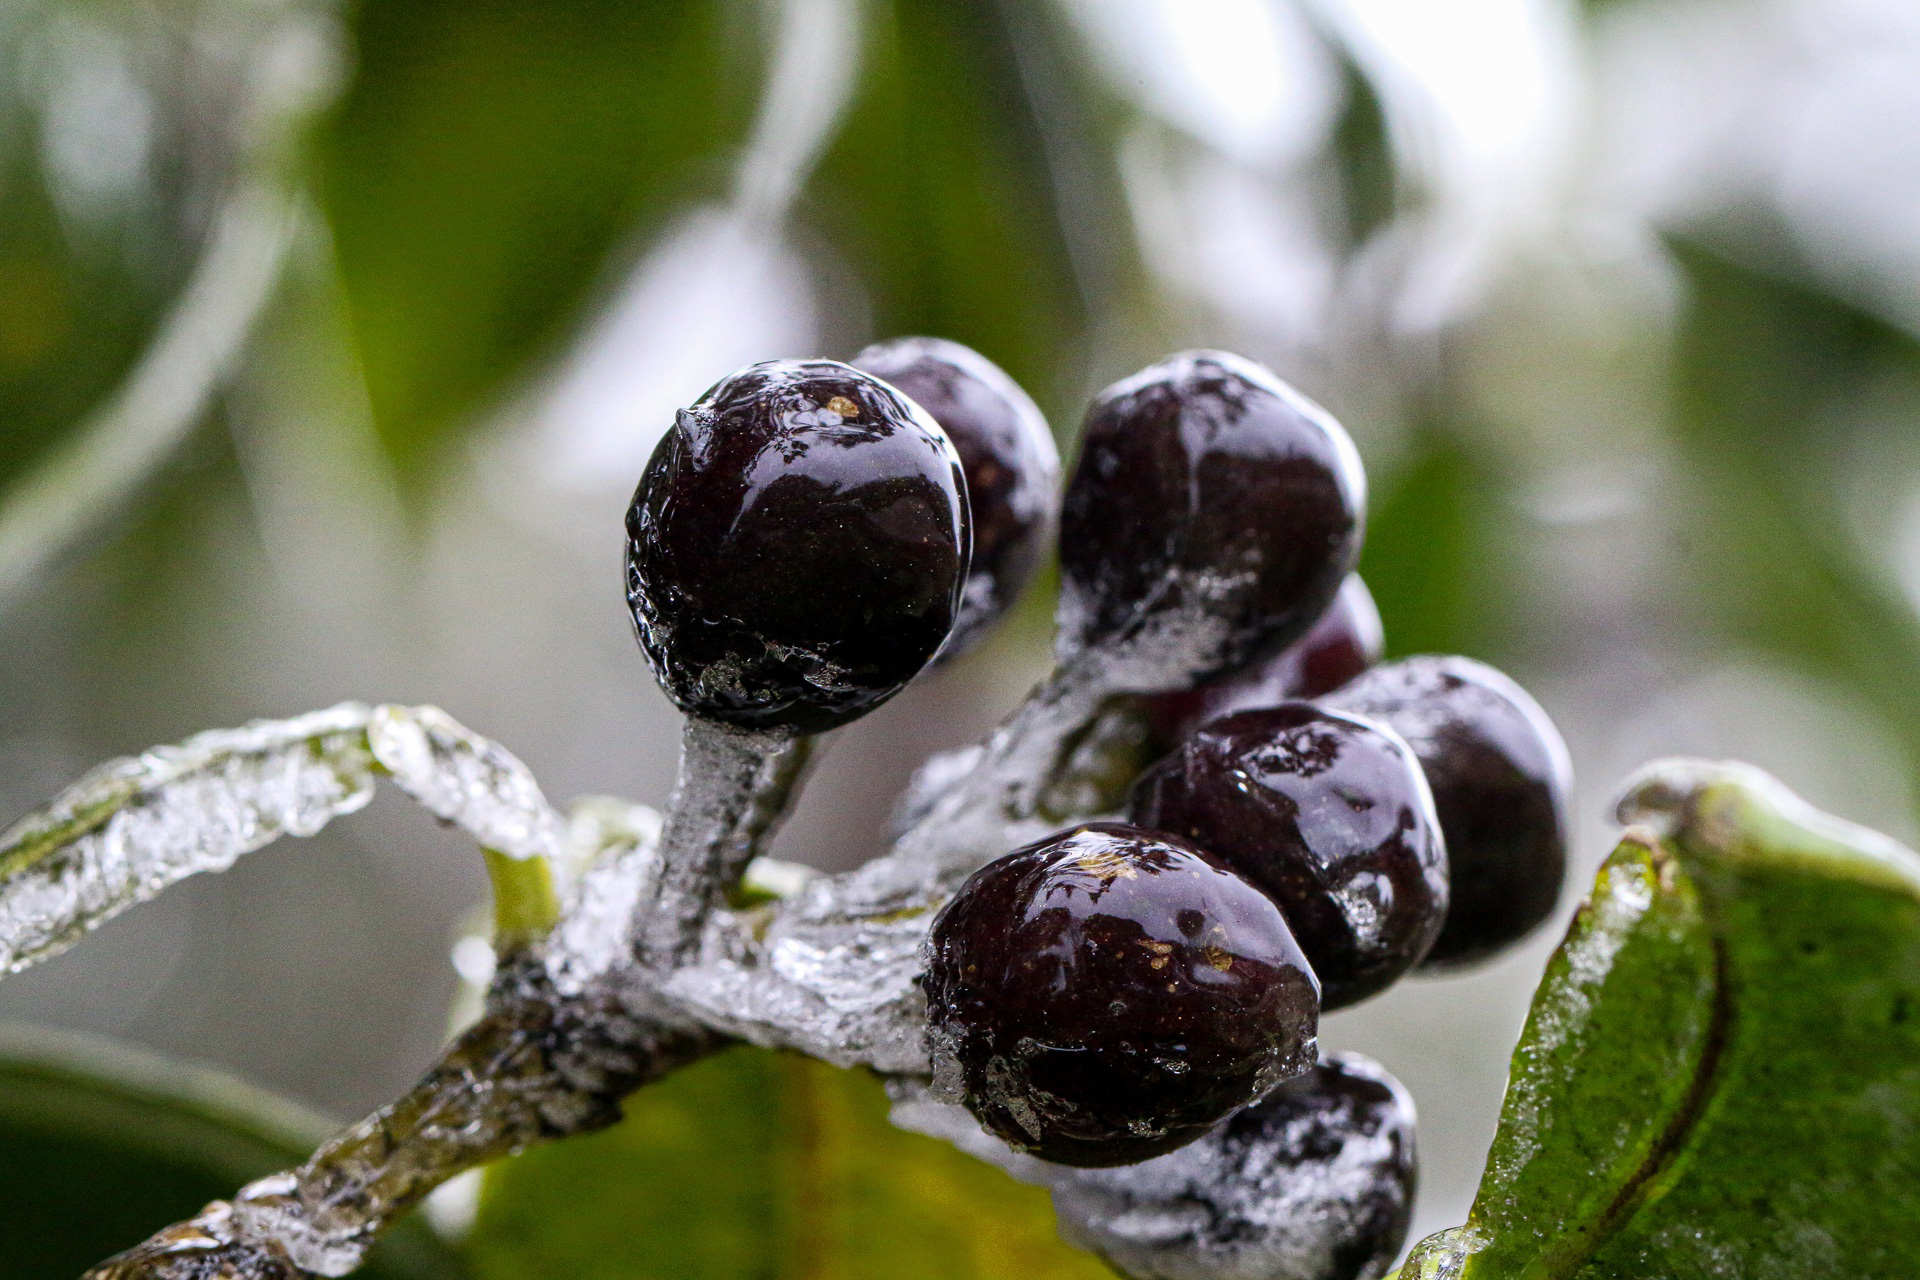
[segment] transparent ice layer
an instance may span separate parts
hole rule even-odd
[[[661,839],[658,868],[635,900],[632,928],[638,957],[649,967],[664,972],[682,965],[700,946],[703,921],[729,887],[736,884],[788,806],[810,754],[810,741],[787,733],[748,731],[690,717],[685,724],[678,775]]]
[[[360,809],[372,798],[376,762],[367,741],[368,707],[352,703],[297,718],[199,734],[185,743],[106,763],[0,837],[0,967],[14,972],[56,954],[111,917],[192,874],[225,870],[238,858],[284,835],[311,836],[333,818]]]
[[[925,1073],[928,1069],[924,1043],[925,1005],[916,980],[922,968],[921,950],[937,904],[923,901],[876,914],[848,908],[844,903],[845,877],[820,877],[806,883],[795,896],[777,905],[746,912],[718,911],[709,918],[698,960],[665,979],[663,994],[705,1024],[756,1043],[799,1050],[843,1066],[864,1065],[885,1073]]]
[[[1197,1142],[1141,1164],[1119,1168],[1066,1170],[1051,1183],[1063,1239],[1099,1254],[1136,1280],[1378,1280],[1398,1253],[1411,1220],[1414,1108],[1406,1092],[1378,1065],[1357,1055],[1336,1055],[1306,1076],[1230,1118]]]
[[[1378,1280],[1398,1253],[1410,1224],[1414,1181],[1414,1107],[1404,1088],[1377,1064],[1355,1053],[1324,1058],[1319,1068],[1230,1118],[1195,1143],[1138,1165],[1107,1169],[1071,1169],[1016,1152],[982,1129],[964,1108],[939,1099],[923,1080],[897,1079],[889,1084],[895,1126],[944,1140],[1022,1181],[1051,1189],[1063,1239],[1100,1255],[1133,1280]]]
[[[311,836],[332,819],[361,809],[372,797],[375,779],[383,773],[437,816],[470,832],[481,845],[518,858],[561,853],[564,829],[523,764],[497,744],[473,734],[438,709],[346,704],[300,717],[204,733],[183,743],[104,764],[0,837],[0,968],[12,973],[57,953],[100,924],[190,875],[226,870],[238,858],[284,835]]]
[[[434,815],[467,831],[482,847],[517,859],[562,857],[566,838],[562,820],[546,801],[529,770],[501,746],[468,730],[437,707],[376,707],[368,720],[367,737],[374,756],[396,785]]]
[[[558,994],[566,998],[578,997],[596,983],[613,980],[631,964],[631,924],[642,889],[655,872],[664,820],[653,808],[609,797],[587,797],[573,803],[568,826],[568,852],[561,879],[568,884],[562,917],[546,942],[544,960]]]
[[[558,926],[496,974],[483,1014],[407,1096],[342,1133],[299,1170],[262,1180],[94,1274],[114,1280],[186,1276],[215,1262],[239,1280],[287,1277],[286,1260],[313,1274],[345,1275],[385,1223],[452,1175],[522,1146],[602,1123],[623,1093],[732,1036],[888,1075],[899,1124],[938,1135],[1056,1192],[1067,1227],[1131,1274],[1148,1277],[1273,1275],[1322,1280],[1314,1252],[1342,1220],[1336,1202],[1369,1158],[1361,1145],[1335,1143],[1347,1157],[1280,1178],[1282,1140],[1230,1152],[1201,1143],[1130,1171],[1072,1172],[1009,1151],[961,1109],[931,1097],[921,977],[925,939],[939,907],[964,878],[986,862],[1112,807],[1138,762],[1140,720],[1125,692],[1169,686],[1218,637],[1151,619],[1114,652],[1073,654],[980,746],[929,765],[902,808],[901,831],[890,854],[844,876],[817,876],[753,861],[791,797],[807,756],[804,742],[691,724],[671,813],[610,799],[580,800],[563,820],[514,756],[432,708],[343,706],[303,718],[211,734],[102,767],[0,841],[0,962],[17,969],[187,875],[219,869],[282,834],[305,835],[366,804],[380,775],[492,851],[551,864],[564,902]],[[1244,1242],[1230,1249],[1193,1224],[1195,1203]],[[727,896],[745,881],[762,901]]]

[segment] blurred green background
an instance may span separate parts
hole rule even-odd
[[[870,338],[925,331],[976,345],[1029,387],[1068,447],[1093,390],[1180,346],[1219,345],[1263,360],[1336,411],[1360,442],[1374,490],[1365,564],[1395,652],[1462,651],[1504,666],[1536,692],[1569,737],[1580,779],[1581,884],[1605,850],[1609,789],[1629,767],[1658,754],[1734,755],[1762,764],[1820,805],[1912,840],[1920,754],[1920,9],[1907,0],[1608,0],[426,0],[6,0],[0,7],[0,822],[41,802],[95,761],[216,726],[358,698],[434,702],[520,753],[556,800],[591,791],[664,799],[677,726],[633,645],[619,595],[620,515],[671,410],[741,363],[783,355],[847,356]],[[451,942],[484,891],[477,859],[421,815],[389,801],[312,841],[285,844],[123,917],[70,955],[0,984],[0,1018],[105,1034],[229,1070],[341,1118],[383,1102],[427,1063],[445,1030]],[[1326,1025],[1326,1043],[1378,1056],[1419,1099],[1424,1171],[1416,1237],[1461,1220],[1491,1133],[1509,1051],[1555,929],[1482,973],[1411,983]],[[999,638],[841,735],[775,852],[835,868],[864,859],[913,762],[988,727],[1045,667],[1047,602],[1040,591]]]

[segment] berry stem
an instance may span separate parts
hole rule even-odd
[[[895,843],[890,857],[871,864],[856,876],[856,886],[878,901],[936,893],[1016,845],[1041,838],[1058,825],[1041,804],[1068,764],[1074,747],[1114,694],[1105,665],[1084,653],[1057,666],[988,738],[975,762]]]
[[[685,724],[679,769],[662,837],[658,872],[642,890],[632,917],[635,954],[644,968],[664,972],[683,964],[696,952],[705,918],[743,874],[782,815],[810,757],[812,739],[786,731],[749,731],[690,715]]]

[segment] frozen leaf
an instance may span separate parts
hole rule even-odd
[[[1649,1276],[1833,1278],[1916,1274],[1920,1259],[1911,1229],[1920,1201],[1920,859],[1888,839],[1817,812],[1751,767],[1672,760],[1652,767],[1630,786],[1620,814],[1631,826],[1549,967],[1513,1061],[1512,1082],[1486,1173],[1467,1225],[1425,1240],[1402,1271],[1406,1280]]]
[[[194,873],[225,870],[239,857],[285,835],[312,835],[334,817],[355,811],[371,800],[375,765],[366,741],[367,707],[351,703],[295,719],[203,733],[176,747],[162,747],[102,765],[45,807],[0,836],[0,969],[13,972],[57,953],[112,916]]]
[[[300,717],[202,733],[181,744],[106,763],[0,836],[0,970],[14,972],[56,954],[108,919],[191,875],[226,870],[240,857],[284,836],[312,836],[333,819],[364,807],[382,771],[438,817],[467,829],[483,847],[517,859],[567,854],[567,831],[523,765],[498,745],[470,732],[438,709],[346,704]]]

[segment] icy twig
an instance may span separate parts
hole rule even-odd
[[[724,1041],[636,983],[625,910],[657,865],[658,816],[643,807],[595,799],[578,804],[565,831],[564,863],[574,884],[560,923],[546,938],[509,955],[491,985],[484,1012],[406,1095],[334,1137],[298,1169],[266,1177],[89,1273],[114,1279],[219,1273],[249,1278],[345,1275],[356,1267],[379,1232],[449,1178],[529,1145],[601,1127],[618,1118],[619,1098]],[[470,815],[472,803],[449,808]]]
[[[200,737],[183,747],[109,765],[10,835],[0,861],[0,908],[59,864],[81,883],[101,879],[100,842],[147,851],[149,828],[128,829],[129,816],[160,812],[186,855],[170,855],[138,892],[103,883],[84,921],[66,899],[50,903],[61,930],[83,929],[193,871],[214,869],[285,831],[304,833],[364,803],[380,774],[493,852],[502,961],[482,1015],[407,1095],[339,1135],[300,1168],[262,1180],[95,1270],[100,1280],[156,1280],[219,1271],[242,1280],[348,1273],[387,1224],[451,1177],[504,1154],[611,1123],[625,1094],[732,1039],[797,1049],[845,1066],[865,1065],[909,1087],[927,1072],[920,951],[934,914],[961,874],[1108,796],[1094,781],[1107,754],[1127,749],[1130,712],[1114,707],[1109,689],[1070,666],[1032,695],[889,855],[848,876],[791,877],[790,896],[757,906],[727,906],[727,898],[790,800],[807,755],[804,741],[697,726],[689,732],[675,804],[664,825],[652,810],[614,800],[582,800],[563,821],[513,756],[431,708],[346,706],[308,718]],[[555,923],[540,937],[551,912],[549,866],[566,892]]]
[[[667,1017],[636,1017],[630,1002],[599,991],[568,999],[558,995],[541,960],[530,958],[504,969],[495,981],[486,1012],[407,1095],[333,1138],[300,1168],[258,1180],[228,1202],[216,1202],[193,1220],[103,1264],[89,1274],[102,1280],[218,1272],[238,1277],[279,1276],[282,1258],[304,1273],[339,1277],[355,1269],[379,1233],[450,1177],[533,1144],[603,1127],[617,1119],[622,1096],[720,1044],[719,1037]]]
[[[870,910],[885,911],[919,900],[946,897],[965,877],[990,860],[1113,806],[1120,798],[1105,775],[1116,774],[1128,779],[1137,771],[1145,734],[1131,692],[1154,683],[1136,667],[1113,664],[1095,652],[1062,661],[979,746],[929,760],[901,808],[900,831],[888,855],[855,873],[846,893]]]
[[[635,903],[633,921],[635,942],[642,964],[665,971],[679,964],[698,946],[702,924],[726,890],[737,882],[785,810],[809,756],[808,740],[785,732],[750,732],[689,716],[685,725],[680,763],[661,846],[661,867]]]

